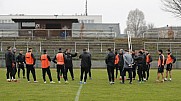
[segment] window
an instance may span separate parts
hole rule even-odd
[[[89,21],[85,20],[84,19],[84,23],[87,23]]]
[[[91,23],[94,23],[94,20],[91,20]]]
[[[10,23],[12,23],[12,21],[10,20],[7,21]]]
[[[86,23],[91,23],[91,20],[86,20]]]
[[[22,22],[22,27],[35,27],[35,22]]]
[[[81,22],[85,23],[85,20],[79,20],[79,23],[83,23]]]

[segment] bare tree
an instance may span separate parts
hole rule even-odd
[[[155,27],[153,23],[149,23],[148,25],[147,23],[147,29],[150,30],[148,29],[153,29]]]
[[[161,0],[163,4],[163,6],[162,10],[167,11],[165,12],[169,12],[173,14],[177,17],[181,18],[181,0]]]
[[[128,15],[127,20],[127,29],[126,27],[125,31],[128,31],[136,37],[138,37],[142,35],[145,29],[146,23],[144,19],[145,19],[144,14],[143,12],[138,9],[134,9],[136,10],[131,10]]]

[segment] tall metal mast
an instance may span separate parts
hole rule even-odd
[[[85,15],[88,16],[88,13],[87,8],[88,10],[87,0],[86,0],[85,11]]]

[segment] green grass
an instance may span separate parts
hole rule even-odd
[[[181,71],[179,70],[174,70],[173,73],[173,81],[171,82],[159,83],[155,83],[156,74],[156,70],[151,70],[151,76],[149,81],[145,83],[141,84],[140,84],[136,81],[134,81],[132,85],[128,84],[130,82],[128,81],[127,80],[125,85],[119,84],[120,80],[116,80],[115,85],[109,85],[107,77],[107,73],[105,69],[94,69],[93,71],[92,69],[93,80],[88,80],[86,85],[83,85],[83,87],[80,94],[79,101],[181,101],[181,81],[180,77]],[[74,101],[78,90],[80,85],[79,84],[78,85],[79,81],[80,70],[76,69],[75,72],[75,81],[68,81],[71,83],[67,84],[64,84],[63,79],[61,84],[57,83],[56,74],[56,70],[52,68],[52,73],[53,79],[56,83],[54,84],[49,84],[49,80],[47,76],[47,84],[44,84],[42,78],[41,69],[36,69],[37,78],[39,82],[40,83],[28,83],[26,79],[21,79],[17,82],[6,82],[6,78],[5,76],[6,70],[4,69],[0,69],[0,101]],[[31,79],[32,81],[32,77],[31,75]],[[70,75],[69,78],[70,80]]]

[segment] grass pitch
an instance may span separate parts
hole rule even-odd
[[[126,81],[124,85],[120,84],[120,80],[116,80],[114,85],[109,85],[107,75],[106,69],[93,69],[92,71],[93,79],[87,81],[87,84],[83,85],[83,86],[80,93],[79,100],[80,101],[181,101],[181,81],[180,77],[181,73],[181,70],[173,70],[173,78],[172,82],[156,83],[155,84],[156,74],[157,70],[151,70],[150,79],[146,83],[140,84],[135,80],[132,85],[128,84],[129,82],[130,81]],[[75,81],[71,81],[70,75],[68,72],[69,80],[69,84],[65,84],[63,80],[64,79],[61,79],[61,83],[60,85],[57,81],[56,74],[56,70],[54,69],[51,70],[53,79],[56,83],[54,84],[50,84],[49,81],[48,77],[46,77],[48,83],[44,85],[42,77],[41,69],[36,69],[37,80],[40,82],[36,83],[28,83],[26,79],[22,79],[22,78],[16,82],[8,82],[7,83],[5,73],[6,75],[6,69],[0,69],[0,101],[74,101],[78,90],[80,86],[79,81],[80,72],[79,68],[74,70],[75,77]],[[31,82],[33,80],[32,76],[30,76]]]

